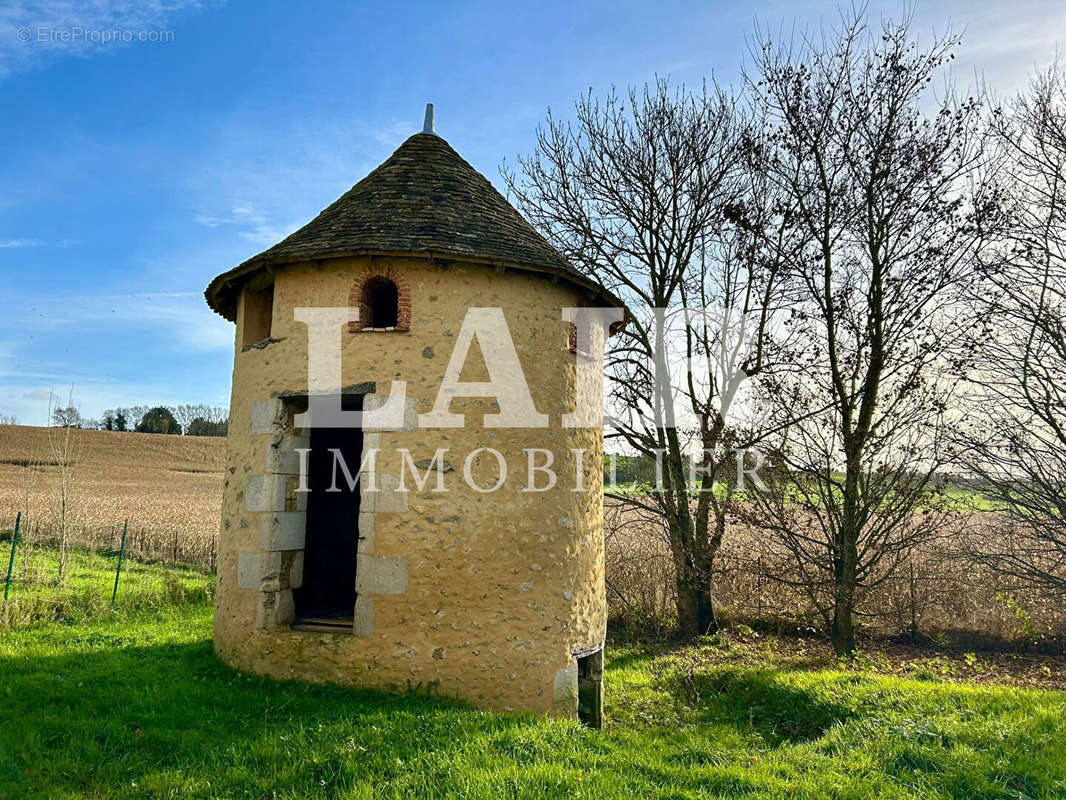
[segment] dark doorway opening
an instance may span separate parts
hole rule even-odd
[[[579,720],[586,726],[597,729],[602,728],[603,686],[603,647],[585,656],[577,658],[578,674],[578,712]]]
[[[329,428],[312,426],[310,433],[307,484],[308,489],[303,578],[301,586],[294,590],[295,619],[293,627],[302,629],[351,632],[354,617],[360,495],[359,469],[362,457],[363,436],[361,428]],[[361,410],[362,394],[342,397],[342,409]],[[355,484],[348,484],[348,474]]]

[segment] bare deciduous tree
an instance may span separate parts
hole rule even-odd
[[[987,253],[996,268],[989,270],[996,290],[980,295],[980,309],[989,322],[989,336],[974,381],[976,390],[970,412],[975,423],[968,432],[968,467],[985,481],[989,495],[1009,521],[997,538],[984,541],[974,555],[997,570],[1042,590],[1066,592],[1066,321],[1066,74],[1058,63],[1033,79],[1027,92],[1016,99],[1006,114],[997,115],[993,126],[1002,159],[1002,182],[1010,197],[1010,224],[1004,236]]]
[[[126,424],[126,430],[133,431],[141,422],[146,413],[150,410],[150,407],[145,405],[132,406],[116,409],[116,412],[123,414]]]
[[[609,344],[607,361],[609,425],[607,440],[661,463],[661,482],[650,494],[619,493],[614,499],[663,519],[675,562],[678,616],[682,635],[693,636],[717,629],[710,580],[734,493],[714,493],[715,483],[732,486],[735,460],[727,451],[744,444],[747,431],[729,424],[725,414],[738,382],[765,367],[764,341],[776,260],[761,257],[767,236],[756,236],[752,229],[765,221],[759,209],[766,198],[752,184],[752,173],[740,168],[753,133],[733,99],[717,87],[689,93],[662,80],[621,97],[614,93],[600,101],[589,95],[577,102],[575,122],[568,124],[549,116],[532,157],[520,159],[521,175],[504,174],[521,210],[571,262],[623,298],[631,312],[626,326]],[[693,476],[702,492],[693,504]],[[694,476],[691,461],[702,467]]]
[[[838,653],[853,652],[855,607],[864,593],[902,564],[914,546],[938,531],[936,473],[951,456],[945,435],[949,403],[967,357],[963,344],[972,340],[961,301],[977,278],[974,255],[994,209],[980,180],[984,143],[981,101],[957,96],[950,86],[936,94],[930,89],[958,42],[954,37],[938,38],[922,49],[911,37],[907,21],[870,31],[859,14],[844,19],[839,31],[783,46],[764,40],[748,85],[769,126],[767,146],[758,155],[757,166],[784,200],[783,273],[794,312],[789,326],[802,342],[802,377],[777,381],[765,394],[785,425],[796,407],[822,411],[792,422],[771,451],[766,491],[757,493],[751,520],[770,533],[791,558],[789,571],[777,577],[804,589],[823,615]]]
[[[20,547],[23,569],[29,569],[29,552],[35,545],[33,533],[37,528],[39,510],[37,506],[38,486],[45,476],[45,465],[44,446],[40,438],[33,436],[25,454],[21,482],[21,509],[23,514],[20,538]]]
[[[77,428],[82,427],[83,421],[78,409],[72,406],[58,406],[49,408],[49,417],[53,424],[58,427],[69,428]]]
[[[48,439],[54,474],[53,497],[53,514],[58,536],[59,559],[57,580],[61,585],[66,579],[68,554],[68,537],[77,509],[77,489],[76,482],[80,451],[80,430],[73,425],[49,428]],[[49,418],[54,418],[56,399],[53,393],[49,400]],[[73,403],[73,390],[71,390],[65,409],[72,410],[77,416],[77,410]]]
[[[221,406],[211,406],[205,404],[183,405],[171,409],[180,424],[185,435],[206,436],[214,436],[225,435],[228,421],[228,408]]]

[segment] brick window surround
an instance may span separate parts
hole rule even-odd
[[[349,332],[355,333],[365,330],[385,330],[380,328],[364,327],[364,321],[370,318],[370,309],[368,305],[366,291],[368,282],[384,279],[390,281],[397,289],[397,321],[393,329],[397,331],[410,331],[411,313],[411,295],[409,283],[405,277],[386,266],[373,266],[362,271],[352,285],[349,295],[349,305],[360,309],[359,321],[348,322]]]
[[[570,353],[578,353],[577,331],[576,323],[570,322],[568,324],[568,347]],[[582,298],[577,298],[576,305],[577,308],[585,308],[585,303]]]

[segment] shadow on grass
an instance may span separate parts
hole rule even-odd
[[[624,669],[631,667],[645,668],[657,657],[671,652],[682,645],[672,641],[656,642],[633,642],[629,641],[613,642],[609,641],[605,649],[605,656],[611,669]]]
[[[829,728],[851,716],[850,709],[828,701],[813,693],[792,687],[781,681],[778,670],[726,668],[703,673],[681,673],[670,679],[672,691],[690,705],[708,722],[724,722],[732,724],[743,730],[752,730],[771,746],[808,742],[821,737]]]
[[[210,641],[121,647],[104,639],[80,654],[0,658],[0,798],[107,796],[269,796],[277,790],[336,797],[358,785],[401,785],[412,778],[412,767],[421,764],[420,779],[439,778],[451,758],[467,759],[477,737],[504,738],[535,724],[531,719],[479,713],[448,699],[274,681],[233,671],[215,658]]]

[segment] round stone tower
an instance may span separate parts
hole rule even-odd
[[[602,430],[578,412],[580,354],[566,309],[622,306],[614,296],[575,270],[445,141],[429,130],[410,137],[391,157],[300,230],[211,282],[205,294],[210,307],[237,325],[219,556],[214,645],[221,658],[239,668],[282,678],[437,692],[500,710],[541,712],[599,723],[605,614],[602,520]],[[502,372],[517,388],[500,391]],[[313,364],[333,364],[316,377]]]

